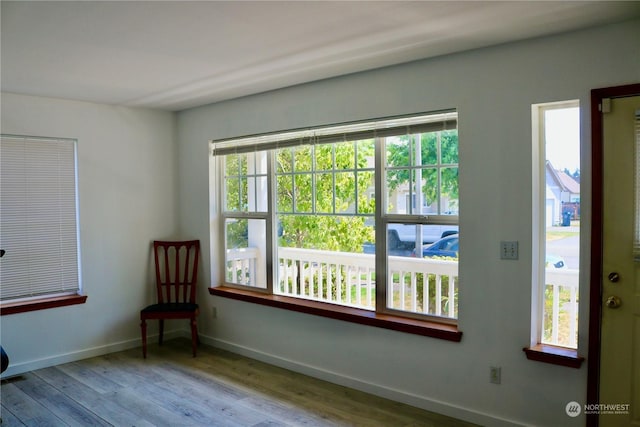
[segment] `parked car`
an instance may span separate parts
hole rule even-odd
[[[459,244],[459,234],[453,234],[445,237],[428,246],[423,247],[423,257],[449,257],[458,258]],[[559,256],[551,254],[546,254],[545,267],[564,268],[565,266],[565,261]]]
[[[425,224],[422,227],[422,243],[425,244],[432,243],[448,235],[458,233],[459,229],[458,225],[447,225]],[[406,224],[392,223],[387,226],[389,231],[395,231],[399,240],[404,243],[410,243],[415,248],[416,234],[416,224]]]
[[[388,250],[388,255],[397,256],[415,256],[416,224],[401,224],[393,223],[388,225],[388,238],[387,242]],[[428,244],[450,235],[458,233],[458,225],[437,225],[429,224],[427,225],[422,225],[422,238],[423,244]],[[370,254],[375,253],[375,244],[368,242],[363,245],[363,252]]]
[[[407,242],[400,239],[396,230],[389,229],[388,232],[387,244],[388,246],[388,255],[397,256],[408,256],[406,257],[414,256],[415,242]],[[364,243],[363,246],[363,253],[374,254],[375,252],[375,244],[371,243]]]
[[[459,234],[454,234],[445,237],[439,240],[428,246],[423,247],[423,257],[450,257],[457,258],[459,250]]]

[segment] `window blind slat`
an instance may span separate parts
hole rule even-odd
[[[75,158],[76,140],[8,136],[3,134],[0,141],[0,247],[7,252],[0,262],[0,300],[4,300],[80,291],[78,241]]]

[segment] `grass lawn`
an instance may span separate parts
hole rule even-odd
[[[568,237],[572,237],[580,235],[579,234],[579,232],[565,231],[547,231],[546,234],[546,240],[547,242],[552,241],[563,239]]]

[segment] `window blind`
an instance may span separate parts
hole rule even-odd
[[[361,140],[379,137],[385,137],[457,129],[457,112],[453,110],[437,113],[421,114],[410,116],[394,117],[311,128],[292,130],[280,132],[211,141],[214,156],[221,155],[256,151],[310,144],[320,144]]]
[[[80,293],[77,199],[76,140],[2,135],[0,139],[0,248],[7,252],[0,260],[0,300],[4,301],[25,298]]]

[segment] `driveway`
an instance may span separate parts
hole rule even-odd
[[[562,257],[565,261],[567,268],[572,269],[578,269],[579,265],[579,236],[572,236],[554,240],[547,242],[547,253]]]

